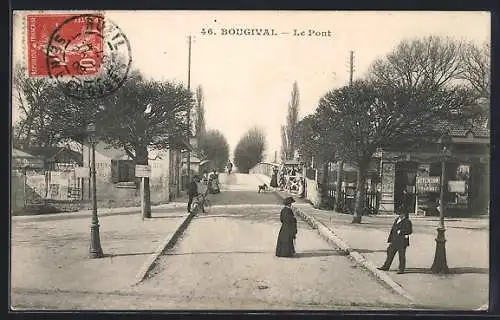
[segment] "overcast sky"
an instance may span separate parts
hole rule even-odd
[[[472,12],[326,12],[248,11],[244,12],[232,11],[109,11],[105,15],[120,27],[129,40],[132,51],[133,67],[150,77],[187,83],[188,67],[188,36],[193,35],[191,65],[191,89],[201,85],[204,91],[207,128],[220,130],[226,136],[232,151],[243,133],[252,126],[257,125],[265,131],[268,145],[268,154],[272,156],[279,150],[281,142],[280,127],[284,123],[293,82],[297,81],[300,94],[300,118],[313,112],[321,96],[331,89],[347,84],[349,77],[349,51],[354,50],[354,79],[362,77],[373,60],[390,52],[402,39],[433,35],[451,36],[460,39],[481,42],[490,40],[490,13]],[[275,29],[277,36],[221,36],[221,28],[264,28]],[[20,19],[16,19],[14,26],[14,61],[26,61],[23,45],[26,34]],[[303,30],[330,31],[331,37],[293,36],[294,29]],[[201,35],[202,28],[212,28],[218,35]],[[13,120],[17,119],[17,110],[13,107]]]

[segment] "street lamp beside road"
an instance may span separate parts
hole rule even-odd
[[[442,136],[439,142],[441,161],[441,183],[440,191],[439,206],[440,216],[439,225],[437,229],[436,248],[434,260],[430,270],[434,273],[445,274],[449,273],[449,269],[447,265],[446,252],[445,242],[446,242],[445,236],[444,215],[445,206],[444,205],[444,194],[446,185],[445,182],[446,176],[445,172],[446,162],[447,158],[451,155],[451,137],[447,135]]]
[[[93,259],[103,257],[103,253],[100,242],[99,223],[97,212],[97,202],[96,177],[95,152],[95,145],[96,139],[95,134],[96,132],[95,123],[90,123],[87,127],[88,139],[90,144],[91,150],[91,172],[92,190],[91,194],[92,202],[92,211],[91,230],[91,234],[89,252],[89,257]]]

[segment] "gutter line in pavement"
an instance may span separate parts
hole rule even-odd
[[[157,264],[159,257],[169,250],[174,247],[180,237],[187,228],[189,224],[196,214],[191,211],[177,229],[172,236],[167,236],[157,249],[149,258],[145,263],[137,275],[133,286],[136,286],[149,277],[151,272]]]

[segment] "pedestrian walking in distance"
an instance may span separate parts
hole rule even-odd
[[[409,235],[412,234],[412,225],[408,212],[401,211],[400,215],[396,218],[390,231],[389,236],[387,241],[389,244],[387,250],[387,257],[384,264],[377,269],[387,271],[389,270],[396,253],[398,253],[399,261],[398,275],[404,273],[406,264],[406,249],[409,245]]]
[[[279,232],[276,248],[276,253],[275,253],[277,257],[293,257],[295,254],[294,240],[295,240],[297,232],[297,221],[293,213],[292,208],[292,204],[296,201],[291,197],[286,197],[283,202],[284,206],[281,211],[280,218],[282,225]]]
[[[198,176],[194,176],[188,186],[188,190],[187,191],[188,195],[188,199],[187,210],[190,214],[191,211],[191,207],[193,200],[198,194],[198,187],[197,182],[199,182],[199,178]]]

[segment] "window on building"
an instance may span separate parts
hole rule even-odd
[[[126,182],[135,182],[135,165],[133,160],[111,160],[111,180],[113,183]]]
[[[455,177],[456,182],[453,183],[456,185],[457,192],[455,192],[456,199],[456,203],[460,205],[469,205],[469,193],[470,173],[471,167],[468,165],[461,164],[457,166]]]

